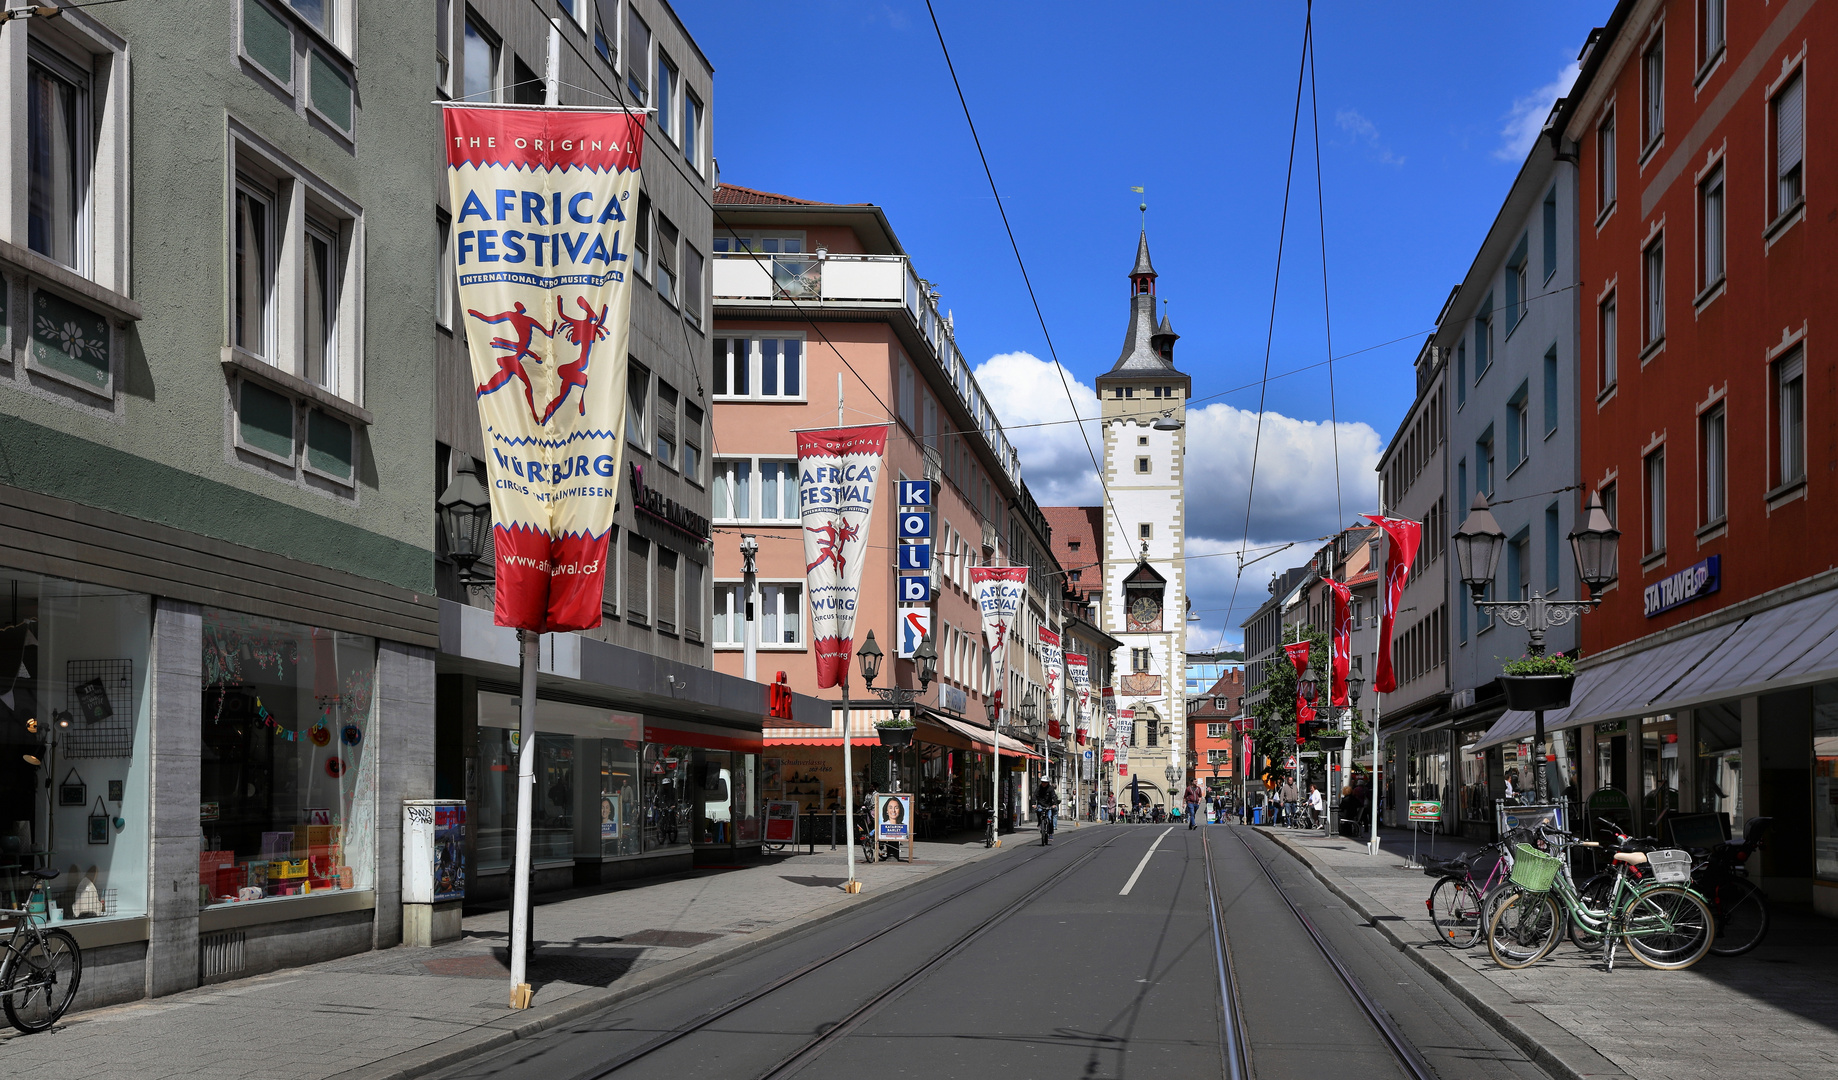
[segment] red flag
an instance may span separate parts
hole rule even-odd
[[[1392,662],[1391,642],[1397,609],[1421,538],[1421,526],[1419,522],[1372,515],[1361,515],[1383,528],[1389,540],[1385,572],[1385,588],[1381,591],[1382,605],[1377,664],[1373,687],[1376,692],[1386,693],[1395,691],[1397,682]]]
[[[1332,622],[1331,649],[1331,705],[1342,708],[1348,705],[1348,680],[1350,672],[1351,632],[1352,626],[1350,589],[1343,583],[1330,580],[1326,582],[1334,595]]]
[[[1301,641],[1295,643],[1284,645],[1284,651],[1293,666],[1298,679],[1304,674],[1309,662],[1310,641]]]

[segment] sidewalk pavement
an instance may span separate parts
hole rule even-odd
[[[1494,965],[1483,943],[1462,952],[1439,943],[1424,903],[1434,882],[1421,871],[1402,868],[1412,840],[1408,830],[1384,830],[1381,855],[1369,856],[1364,842],[1282,829],[1260,829],[1285,847],[1390,940],[1555,1073],[1574,1077],[1624,1074],[1640,1080],[1794,1080],[1838,1075],[1838,923],[1792,905],[1773,905],[1770,932],[1760,947],[1741,958],[1707,956],[1687,971],[1652,971],[1624,952],[1612,973],[1565,941],[1546,960],[1523,971],[1509,971]],[[1479,845],[1439,836],[1435,854],[1446,857]]]
[[[538,899],[534,920],[538,943],[528,965],[536,1004],[522,1013],[509,1010],[508,915],[502,910],[467,916],[461,941],[433,948],[391,948],[70,1016],[48,1034],[0,1034],[0,1067],[9,1075],[51,1080],[83,1080],[106,1075],[193,1080],[397,1080],[430,1072],[733,958],[823,919],[904,889],[954,867],[1025,844],[1028,833],[1015,833],[998,849],[984,849],[980,838],[918,843],[915,862],[856,863],[862,894],[840,892],[847,875],[843,849],[767,856],[762,863],[739,870],[707,870],[612,890]]]

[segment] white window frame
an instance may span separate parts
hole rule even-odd
[[[251,353],[234,344],[234,289],[226,287],[223,332],[226,361],[234,351],[325,392],[334,408],[338,402],[364,407],[364,218],[362,208],[233,119],[228,134],[229,190],[249,192],[270,199],[269,226],[273,274],[269,284],[272,321],[266,357]],[[304,297],[309,227],[336,243],[334,264],[337,289],[333,338],[336,362],[324,384],[311,383],[306,370]],[[237,208],[233,198],[226,201],[224,226],[226,274],[233,274]]]
[[[764,651],[787,652],[803,652],[808,650],[808,631],[804,599],[806,581],[799,578],[758,577],[757,581],[760,597],[755,617],[760,629],[759,650]],[[709,641],[717,651],[734,651],[744,649],[744,593],[745,583],[741,579],[719,577],[714,580],[715,618],[733,619],[733,627],[739,631],[733,641],[723,641],[719,634],[710,634]],[[797,640],[789,643],[781,640],[787,621],[783,601],[788,590],[800,597],[794,622]],[[766,639],[765,628],[768,606],[775,604],[781,639],[776,642]]]
[[[1711,292],[1727,280],[1727,171],[1720,156],[1706,171],[1697,184],[1698,257],[1697,262],[1699,304],[1703,303]]]
[[[461,92],[459,100],[470,103],[486,103],[502,101],[503,96],[503,81],[501,76],[504,52],[502,38],[489,26],[462,9],[459,47],[457,53],[459,71],[458,88]],[[468,44],[468,38],[475,38],[486,48],[489,60],[484,78],[486,85],[482,90],[468,90],[471,59]]]
[[[1663,228],[1655,231],[1641,248],[1641,266],[1642,304],[1641,323],[1643,354],[1664,342],[1666,321],[1665,289],[1666,237]]]
[[[794,515],[789,517],[764,517],[765,484],[764,469],[766,465],[788,466],[792,490],[796,492],[797,474],[796,458],[783,455],[724,455],[713,458],[710,476],[710,491],[733,490],[731,481],[723,485],[722,478],[734,475],[733,466],[744,464],[748,470],[746,505],[742,516],[730,516],[720,512],[734,507],[720,505],[720,496],[716,493],[711,516],[718,523],[740,523],[767,526],[794,526],[799,523],[794,496]],[[783,510],[784,502],[781,494],[778,509]],[[787,483],[783,473],[779,484]]]
[[[719,365],[726,364],[726,385],[731,389],[734,385],[732,374],[739,359],[735,354],[734,342],[745,342],[748,379],[748,392],[744,394],[724,393],[710,395],[716,401],[747,401],[773,403],[805,403],[808,399],[810,366],[807,335],[801,332],[764,334],[755,332],[745,336],[718,336],[714,340],[728,342],[726,357],[716,357],[714,362]],[[765,340],[797,341],[799,350],[799,392],[795,395],[776,394],[767,396],[762,391],[765,358],[758,343]],[[783,387],[783,350],[781,346],[778,386]]]
[[[1666,446],[1663,440],[1643,451],[1641,463],[1643,559],[1653,559],[1663,556],[1666,551],[1666,532],[1668,521],[1666,500],[1667,476]],[[1654,461],[1658,462],[1658,484],[1654,484]]]
[[[1596,191],[1598,211],[1596,221],[1598,230],[1614,210],[1618,202],[1618,125],[1615,104],[1612,100],[1604,110],[1594,132],[1596,151]]]
[[[1602,399],[1615,390],[1618,384],[1618,293],[1612,286],[1597,303],[1597,317],[1598,349],[1597,353],[1598,383],[1598,400]]]
[[[1697,73],[1693,82],[1699,86],[1727,54],[1727,0],[1697,0],[1695,5],[1697,20]]]
[[[1806,351],[1802,340],[1772,358],[1769,365],[1769,414],[1773,436],[1770,451],[1770,495],[1780,494],[1797,487],[1807,481],[1808,467],[1806,409],[1808,399]],[[1795,379],[1799,380],[1798,415],[1791,430],[1787,424],[1786,384]],[[1797,472],[1790,472],[1790,465],[1797,464]]]
[[[279,201],[276,192],[252,178],[239,175],[234,182],[230,221],[229,259],[230,263],[229,326],[225,336],[229,345],[273,366],[279,366],[280,356],[277,327],[278,287],[277,275],[279,260],[275,222]],[[245,200],[252,204],[259,203],[263,209],[261,272],[263,279],[261,349],[251,349],[236,336],[236,321],[242,281],[237,272],[237,244],[241,235],[240,208]]]
[[[654,50],[655,60],[653,67],[653,102],[656,125],[673,144],[681,144],[680,118],[672,115],[676,103],[680,101],[681,89],[681,69],[660,46]]]
[[[329,392],[338,396],[343,372],[340,339],[342,333],[341,304],[344,271],[339,230],[314,219],[308,219],[303,230],[301,289],[300,307],[303,337],[300,358],[300,376]],[[312,249],[315,241],[325,246],[330,254],[329,277],[329,291],[324,298],[328,356],[322,358],[325,363],[323,378],[315,379],[309,374],[313,361],[304,338],[306,321],[310,316],[305,292],[312,284]]]
[[[1642,46],[1640,54],[1641,122],[1641,149],[1640,158],[1642,165],[1664,141],[1665,126],[1664,103],[1665,75],[1665,32],[1663,23],[1654,29]]]
[[[707,108],[701,97],[684,85],[681,92],[682,108],[682,136],[681,140],[685,161],[696,175],[701,176],[703,172],[702,153],[703,132],[707,125]],[[690,119],[693,114],[695,118],[693,129]]]
[[[1700,413],[1698,426],[1699,448],[1700,497],[1699,501],[1700,529],[1711,528],[1726,521],[1728,512],[1728,415],[1726,398],[1720,397]]]
[[[453,321],[457,305],[457,289],[454,260],[451,248],[451,220],[445,212],[436,210],[438,265],[436,282],[437,292],[435,312],[436,325],[450,332],[453,330]]]
[[[1801,216],[1806,204],[1807,100],[1804,62],[1790,61],[1787,68],[1767,91],[1765,104],[1768,182],[1766,207],[1768,224],[1765,233],[1771,240]],[[1786,92],[1796,86],[1799,98],[1799,152],[1797,162],[1796,192],[1791,200],[1782,198],[1785,172],[1780,168],[1780,125],[1779,106]]]

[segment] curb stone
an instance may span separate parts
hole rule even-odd
[[[1574,1034],[1535,1010],[1513,1001],[1509,994],[1437,950],[1418,948],[1426,942],[1407,940],[1394,929],[1395,914],[1278,833],[1257,829],[1307,868],[1327,888],[1347,904],[1400,951],[1409,957],[1546,1071],[1569,1080],[1631,1079],[1630,1075]]]
[[[828,919],[875,905],[920,884],[942,880],[964,869],[1025,845],[987,849],[933,874],[885,885],[872,892],[843,897],[839,902],[758,931],[724,950],[672,960],[648,969],[620,987],[569,995],[550,1005],[500,1017],[430,1043],[333,1075],[326,1080],[413,1080],[609,1008],[626,1000],[667,988],[687,978],[814,930]]]

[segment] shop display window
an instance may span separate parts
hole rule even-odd
[[[1484,751],[1476,752],[1474,746],[1485,729],[1478,731],[1465,732],[1457,738],[1465,738],[1467,742],[1459,748],[1458,757],[1460,765],[1460,787],[1458,795],[1458,813],[1461,821],[1492,822],[1494,815],[1488,784],[1488,754]]]
[[[520,734],[516,727],[488,727],[481,724],[478,740],[480,786],[476,833],[476,865],[481,872],[510,867],[515,855]],[[539,796],[532,809],[531,858],[536,863],[571,860],[575,854],[574,771],[576,752],[574,737],[538,731],[536,738],[535,789]]]
[[[1826,683],[1813,687],[1812,734],[1814,766],[1813,771],[1812,811],[1816,878],[1821,881],[1838,881],[1838,684]],[[1735,823],[1739,831],[1743,826],[1738,818]]]
[[[1677,722],[1670,713],[1644,718],[1641,724],[1641,765],[1642,823],[1651,824],[1662,811],[1678,809],[1678,793],[1679,773]]]
[[[690,846],[693,838],[692,827],[696,796],[691,793],[692,758],[696,751],[686,746],[645,743],[642,755],[644,814],[642,829],[644,851],[651,851]]]
[[[200,787],[200,901],[204,906],[283,899],[327,891],[373,888],[377,828],[377,758],[373,752],[376,639],[278,620],[206,608],[203,614],[203,698]]]
[[[600,740],[599,824],[598,833],[600,855],[604,857],[639,854],[641,850],[641,813],[640,742],[626,740]]]
[[[0,907],[24,907],[34,882],[23,871],[45,867],[62,872],[32,906],[52,922],[141,917],[147,912],[149,765],[147,674],[151,637],[151,600],[146,596],[35,575],[0,575]]]
[[[1734,829],[1739,830],[1743,827],[1742,785],[1741,718],[1738,702],[1728,702],[1696,709],[1693,714],[1697,761],[1693,777],[1698,811],[1727,814]]]

